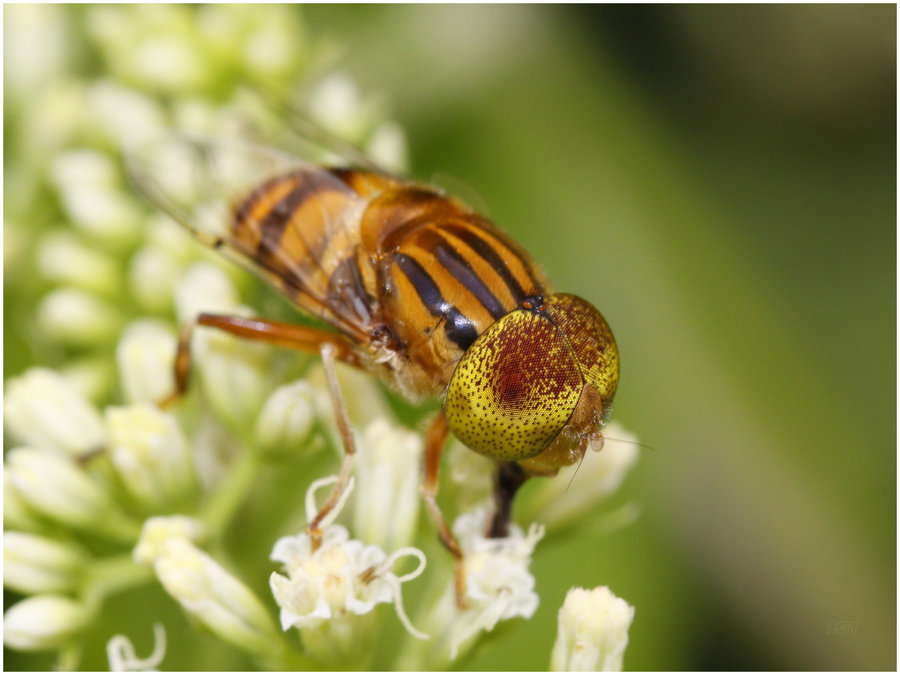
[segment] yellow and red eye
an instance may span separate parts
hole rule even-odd
[[[467,350],[457,366],[448,387],[445,405],[446,416],[451,430],[468,447],[497,461],[512,462],[535,456],[545,449],[561,431],[577,406],[583,387],[581,369],[566,339],[546,315],[535,311],[517,310],[504,316],[487,329]]]

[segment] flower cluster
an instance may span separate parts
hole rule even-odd
[[[435,545],[434,528],[420,517],[421,434],[398,423],[393,405],[371,376],[339,366],[337,374],[358,447],[349,484],[312,537],[317,489],[328,486],[342,450],[324,372],[317,363],[211,330],[196,330],[191,344],[193,381],[188,396],[163,410],[156,404],[172,392],[179,327],[203,311],[250,315],[261,294],[247,276],[207,254],[167,217],[152,212],[133,195],[123,171],[121,145],[153,137],[168,127],[213,134],[239,133],[248,118],[238,83],[291,90],[328,51],[309,36],[294,7],[89,6],[75,12],[61,6],[9,7],[5,65],[13,156],[7,176],[4,264],[16,324],[6,333],[20,362],[50,365],[20,369],[6,384],[3,413],[9,449],[4,457],[4,583],[10,604],[4,616],[4,645],[14,651],[51,653],[57,668],[110,670],[268,668],[280,670],[370,668],[448,669],[487,642],[499,624],[532,618],[540,604],[530,563],[536,548],[616,489],[637,456],[626,432],[612,427],[602,453],[589,453],[573,482],[570,470],[540,486],[516,512],[527,528],[512,525],[505,539],[486,538],[491,463],[458,446],[449,450],[441,496],[464,554],[465,596],[458,604],[448,554]],[[405,163],[404,136],[376,98],[362,96],[347,76],[322,77],[308,95],[308,115],[393,168]],[[564,605],[552,665],[559,668],[620,667],[632,610],[597,592]],[[166,634],[182,613],[224,646],[219,655],[166,648]],[[71,57],[73,26],[101,73],[80,72]],[[109,664],[93,661],[83,642],[103,633]],[[125,631],[151,634],[156,640],[141,659]],[[164,600],[149,611],[139,596],[150,589]],[[132,602],[129,617],[112,609]],[[390,649],[403,631],[404,649]],[[631,518],[633,506],[615,521]]]

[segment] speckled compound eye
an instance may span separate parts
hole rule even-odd
[[[499,461],[510,462],[532,457],[544,450],[565,425],[578,403],[583,384],[580,368],[567,342],[547,317],[537,312],[518,310],[504,316],[484,332],[468,349],[457,366],[449,384],[445,404],[446,417],[453,433],[471,449]]]

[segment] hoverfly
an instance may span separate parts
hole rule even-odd
[[[129,170],[140,191],[203,242],[248,266],[303,311],[331,325],[332,330],[233,316],[202,314],[182,332],[175,368],[178,396],[186,390],[190,361],[190,333],[195,325],[214,327],[241,337],[322,354],[346,455],[338,484],[308,529],[315,543],[321,519],[333,508],[347,483],[354,446],[334,371],[334,359],[371,372],[412,402],[440,396],[444,403],[426,433],[422,493],[442,541],[455,558],[458,600],[463,596],[462,551],[436,503],[440,454],[450,432],[471,449],[495,460],[494,493],[495,510],[487,534],[492,537],[507,536],[513,496],[530,476],[550,476],[583,457],[589,444],[599,451],[618,382],[619,359],[615,340],[605,319],[591,304],[576,296],[554,292],[537,263],[512,238],[458,200],[436,188],[399,177],[379,168],[359,152],[333,141],[348,161],[341,167],[316,165],[267,147],[175,136],[129,155]]]

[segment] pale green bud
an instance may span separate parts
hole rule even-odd
[[[47,594],[29,597],[8,609],[4,615],[4,644],[10,648],[22,651],[37,651],[57,649],[68,643],[82,631],[92,619],[92,614],[86,606],[67,597]]]
[[[415,531],[421,499],[419,494],[420,464],[423,442],[418,434],[392,425],[385,419],[378,419],[367,426],[360,440],[360,450],[356,456],[357,489],[355,493],[353,520],[353,531],[363,541],[390,550],[410,545]]]
[[[169,504],[176,503],[192,491],[196,485],[196,475],[187,442],[175,418],[150,404],[138,404],[128,407],[107,407],[106,414],[110,457],[118,475],[129,494],[139,503],[148,508],[162,508]]]
[[[93,150],[79,149],[60,153],[53,161],[50,172],[55,185],[61,191],[92,187],[110,188],[116,186],[118,179],[118,174],[115,166],[108,155]]]
[[[219,418],[238,428],[253,429],[269,387],[268,378],[270,349],[268,345],[242,339],[212,328],[203,328],[195,332],[194,341],[195,354],[199,367],[204,396]],[[232,313],[246,316],[253,314],[249,309]]]
[[[217,415],[233,426],[252,429],[267,392],[268,357],[270,350],[267,345],[239,338],[214,328],[200,326],[194,332],[192,338],[192,351],[206,398]],[[179,320],[186,323],[195,320],[200,313],[217,313],[229,315],[252,316],[253,310],[237,305],[237,294],[232,283],[220,268],[210,263],[200,262],[189,267],[177,285],[175,299]]]
[[[552,651],[551,671],[622,671],[624,652],[628,643],[628,631],[634,616],[634,608],[611,592],[606,586],[591,589],[571,588],[558,615],[558,635]]]
[[[144,522],[138,542],[134,548],[132,554],[134,561],[141,565],[152,565],[164,552],[164,546],[167,541],[177,538],[195,542],[202,540],[206,534],[206,529],[202,521],[191,517],[180,515],[158,516],[149,518]]]
[[[95,249],[85,245],[69,231],[54,233],[44,238],[38,252],[38,266],[41,274],[50,281],[72,285],[85,290],[101,294],[110,294],[120,287],[121,272],[113,259]]]
[[[63,205],[72,222],[84,232],[108,245],[119,247],[130,245],[139,235],[140,211],[135,200],[114,187],[92,184],[67,187],[61,191]]]
[[[352,141],[358,141],[363,137],[370,126],[375,115],[375,107],[372,102],[363,100],[353,79],[343,74],[334,74],[328,76],[315,86],[309,97],[309,111],[312,119],[337,136]]]
[[[109,514],[111,503],[108,493],[70,458],[60,454],[28,448],[15,448],[6,455],[5,471],[9,476],[12,486],[28,507],[43,515],[63,523],[84,527],[95,525]]]
[[[23,375],[7,382],[4,404],[4,419],[8,432],[30,445],[45,449],[63,451],[74,456],[85,455],[102,447],[105,442],[105,434],[99,413],[65,378],[52,370],[41,368],[32,368]]]
[[[13,486],[8,472],[3,471],[3,525],[6,530],[15,529],[27,531],[36,531],[42,529],[42,523],[36,515],[18,494]]]
[[[131,260],[128,269],[128,280],[131,291],[145,310],[151,312],[162,312],[171,306],[176,281],[180,272],[179,263],[163,249],[158,246],[146,246],[137,251]]]
[[[151,99],[137,92],[123,87],[112,81],[100,81],[91,85],[88,94],[94,125],[105,134],[108,141],[120,147],[124,144],[145,142],[165,131],[166,125],[162,109]]]
[[[6,64],[4,75],[8,94],[23,96],[32,95],[52,80],[60,76],[70,53],[69,36],[63,11],[58,6],[35,4],[22,4],[5,7],[4,55]]]
[[[367,154],[379,165],[389,170],[402,173],[408,169],[408,152],[405,134],[402,127],[395,122],[388,121],[381,124],[377,127],[366,145]]]
[[[85,552],[75,545],[32,534],[7,530],[3,535],[3,585],[24,594],[32,594],[68,591],[74,589],[80,580],[87,561]]]
[[[46,334],[64,343],[79,346],[91,346],[114,338],[120,330],[123,320],[121,313],[117,308],[94,295],[69,287],[63,287],[50,292],[43,297],[36,310],[38,323]]]
[[[279,641],[276,628],[265,607],[250,589],[187,539],[176,537],[165,541],[161,547],[161,553],[153,563],[154,571],[167,592],[193,617],[222,639],[249,651],[264,654],[270,651]]]
[[[143,320],[132,323],[128,326],[116,349],[116,360],[120,375],[123,393],[128,401],[138,403],[142,402],[156,403],[175,391],[174,366],[178,340],[162,322]]]
[[[230,314],[236,310],[239,300],[233,284],[219,267],[210,263],[198,262],[188,268],[176,285],[175,302],[178,318],[181,323],[192,322],[200,313],[213,313]]]
[[[315,393],[311,385],[304,381],[298,381],[276,388],[268,397],[257,420],[256,427],[256,439],[264,449],[283,448],[295,448],[300,445],[307,439],[314,423],[316,414],[314,402]]]

